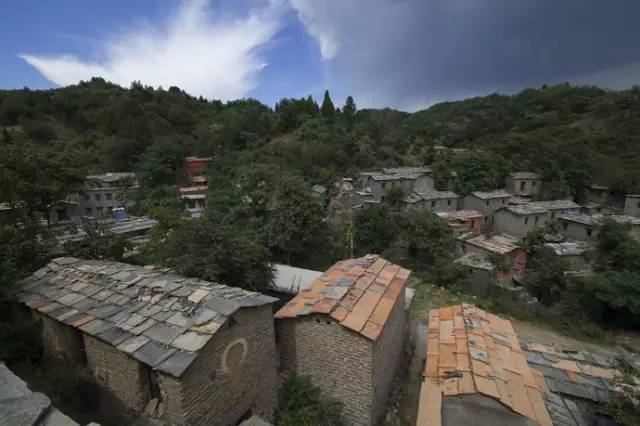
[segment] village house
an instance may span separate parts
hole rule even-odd
[[[629,216],[640,217],[640,194],[634,195],[630,194],[626,195],[625,199],[624,214]]]
[[[545,386],[542,374],[529,367],[511,322],[467,304],[431,310],[428,315],[426,362],[420,394],[417,426],[468,426],[481,424],[501,426],[552,426],[552,420],[545,404]]]
[[[408,330],[405,306],[405,288],[410,272],[375,255],[368,255],[361,258],[338,262],[275,314],[280,354],[281,369],[288,374],[309,375],[315,385],[319,386],[323,395],[334,398],[344,404],[342,413],[349,425],[375,425],[385,414],[387,398],[403,352],[403,344]]]
[[[528,172],[511,172],[506,179],[506,186],[509,191],[518,196],[533,197],[539,194],[542,184],[542,176],[536,173]]]
[[[494,213],[499,209],[507,206],[511,197],[514,195],[502,189],[498,189],[490,192],[476,191],[465,197],[463,201],[463,208],[466,210],[475,210],[481,213],[484,217],[483,226],[486,229],[491,229],[493,226],[494,220]]]
[[[457,238],[458,248],[458,254],[461,256],[468,256],[489,261],[492,254],[500,256],[509,270],[499,272],[497,275],[499,282],[505,282],[524,273],[526,267],[527,259],[526,252],[519,245],[519,239],[511,235],[506,234],[488,235],[480,235],[474,236],[462,235]]]
[[[121,424],[129,424],[144,411],[150,416],[173,425],[230,425],[256,414],[269,419],[275,409],[277,388],[276,355],[271,303],[277,299],[257,293],[197,279],[187,278],[158,269],[105,261],[58,258],[17,284],[16,299],[28,307],[41,324],[43,346],[47,358],[76,365],[86,365],[93,374],[99,387],[100,411]]]
[[[495,213],[494,228],[495,232],[512,234],[521,238],[534,228],[543,228],[551,221],[555,220],[562,215],[568,215],[579,214],[582,207],[571,200],[552,200],[550,201],[544,201],[532,202],[525,204],[508,206],[499,210]]]
[[[206,195],[208,188],[208,183],[205,171],[209,164],[213,161],[213,157],[197,157],[192,156],[184,158],[182,165],[182,171],[184,175],[184,180],[179,189],[181,197],[185,204],[185,209],[190,213],[192,217],[199,217],[204,209],[206,204]]]
[[[603,215],[599,214],[593,215],[588,215],[580,214],[578,215],[561,216],[558,218],[560,223],[559,232],[566,238],[571,240],[586,241],[594,239],[597,235],[598,229],[604,219],[607,218],[622,223],[626,223],[631,226],[630,235],[635,239],[640,240],[640,218],[623,215]]]
[[[388,190],[395,188],[401,188],[406,196],[414,192],[430,190],[434,189],[434,181],[431,175],[433,170],[428,165],[421,167],[411,167],[389,168],[361,173],[359,183],[359,188],[370,193],[375,200],[384,202],[384,198]]]
[[[404,205],[403,208],[405,211],[414,210],[439,212],[446,211],[456,211],[458,204],[458,195],[450,191],[445,191],[429,190],[412,193],[403,200]]]
[[[582,272],[590,270],[590,265],[585,256],[590,248],[589,243],[584,241],[564,241],[566,242],[554,243],[545,243],[544,246],[552,250],[555,255],[566,261],[570,272]]]
[[[447,225],[453,230],[454,236],[458,236],[461,234],[471,232],[475,234],[480,234],[483,220],[483,215],[475,210],[457,210],[455,211],[448,211],[436,212],[437,216],[446,221]]]
[[[135,174],[130,172],[109,172],[104,174],[87,176],[83,185],[78,194],[78,208],[81,215],[92,217],[108,217],[113,215],[113,208],[124,206],[126,202],[124,195],[126,191],[137,186]]]
[[[467,304],[431,310],[428,315],[427,343],[425,369],[420,393],[417,426],[468,426],[482,424],[498,426],[548,426],[552,425],[575,426],[591,424],[612,424],[608,419],[602,417],[603,403],[620,396],[621,386],[613,380],[622,376],[616,368],[621,359],[608,353],[598,353],[582,348],[567,346],[565,341],[544,344],[520,339],[510,321]]]

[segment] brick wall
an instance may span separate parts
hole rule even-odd
[[[241,309],[233,315],[231,322],[220,329],[202,350],[196,360],[179,379],[160,373],[158,374],[161,395],[166,404],[166,420],[173,424],[204,425],[233,425],[247,411],[268,419],[273,415],[277,401],[277,389],[278,385],[272,309],[270,305],[257,308]],[[223,360],[226,349],[241,338],[246,344],[246,356],[243,363],[226,371],[223,367]]]
[[[147,368],[139,362],[111,346],[91,336],[84,334],[84,341],[87,359],[87,364],[93,372],[99,387],[100,411],[110,418],[115,418],[124,424],[129,424],[143,411],[150,398],[150,390]]]
[[[371,341],[360,335],[345,328],[326,315],[310,315],[299,318],[278,320],[280,358],[281,368],[287,372],[311,376],[313,383],[318,386],[325,397],[335,398],[344,404],[342,414],[349,423],[355,425],[370,425],[373,421],[374,388],[372,368],[373,356],[373,346]]]
[[[68,325],[64,324],[45,316],[40,316],[42,320],[42,340],[45,358],[53,361],[67,363],[73,365],[84,364],[84,344],[81,332]]]
[[[373,418],[375,424],[384,416],[386,411],[387,399],[403,353],[405,340],[408,334],[407,313],[404,309],[405,297],[405,290],[404,288],[396,301],[381,333],[373,346],[373,360],[374,364],[373,373],[374,392],[373,411]]]

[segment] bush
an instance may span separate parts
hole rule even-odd
[[[345,424],[341,417],[341,412],[342,406],[340,402],[328,398],[324,398],[320,393],[320,389],[312,384],[311,379],[307,376],[292,376],[284,385],[279,393],[278,406],[275,418],[276,425],[281,426],[339,426]]]

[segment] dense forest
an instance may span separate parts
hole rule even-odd
[[[272,108],[251,98],[223,103],[193,97],[176,87],[154,89],[135,82],[127,89],[97,79],[61,89],[0,91],[0,203],[24,203],[31,218],[45,212],[90,173],[113,171],[136,171],[140,186],[130,195],[134,214],[150,214],[160,221],[151,241],[142,251],[137,262],[167,264],[183,273],[259,290],[272,274],[271,261],[321,269],[352,253],[346,242],[355,232],[355,255],[377,250],[393,257],[392,244],[400,238],[411,254],[401,261],[441,285],[455,283],[461,273],[452,264],[452,239],[443,224],[428,216],[393,217],[383,209],[363,211],[349,227],[332,227],[326,220],[326,206],[309,192],[312,185],[323,184],[334,194],[336,181],[372,167],[433,164],[436,183],[443,186],[454,175],[453,188],[461,194],[500,187],[510,171],[535,171],[547,178],[543,197],[570,197],[585,202],[590,184],[606,185],[619,193],[640,191],[640,86],[623,92],[565,85],[528,89],[511,96],[495,95],[439,104],[413,114],[389,109],[357,109],[357,100],[333,101],[327,91],[319,105],[313,98],[283,99]],[[52,251],[34,219],[21,228],[4,226],[0,235],[0,288],[45,261]],[[181,160],[186,155],[215,156],[209,175],[209,190],[205,215],[199,220],[184,220],[177,190]],[[79,248],[78,255],[117,258],[123,253],[119,241]],[[438,146],[467,149],[461,154],[435,154]],[[554,276],[567,288],[560,267]],[[632,313],[640,319],[640,308],[630,304]],[[638,281],[636,263],[628,272]],[[553,271],[533,271],[544,277]],[[601,267],[603,274],[613,269]]]

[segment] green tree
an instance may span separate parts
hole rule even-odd
[[[439,261],[453,261],[451,258],[455,243],[451,231],[445,222],[430,212],[411,211],[402,219],[400,234],[401,238],[407,245],[411,257],[416,264],[416,268],[420,269],[425,265],[433,265]]]
[[[345,116],[349,117],[353,117],[356,113],[357,110],[355,102],[352,96],[347,96],[346,101],[342,111]]]
[[[323,397],[318,387],[313,385],[309,376],[293,376],[283,385],[279,393],[278,400],[278,408],[275,417],[275,423],[279,426],[341,426],[345,424],[341,416],[342,404],[335,400]]]
[[[330,117],[335,114],[335,109],[334,105],[332,101],[328,90],[325,90],[323,101],[320,110],[321,115],[324,117]]]
[[[353,228],[354,242],[356,255],[362,255],[368,253],[381,253],[392,244],[396,237],[396,232],[397,228],[394,220],[390,215],[387,209],[379,205],[371,205],[363,208],[356,214],[353,220]]]

